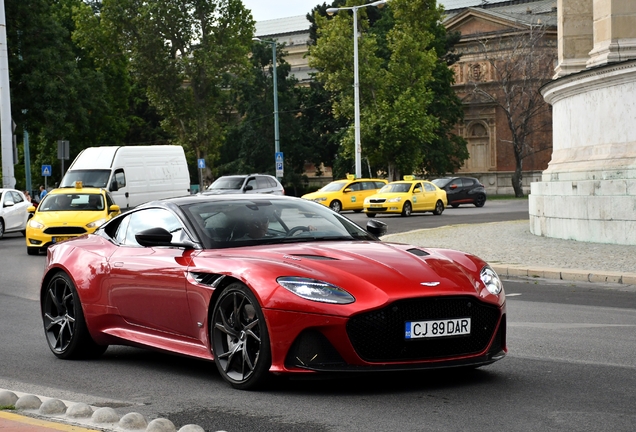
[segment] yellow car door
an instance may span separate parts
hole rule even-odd
[[[426,205],[427,205],[426,200],[426,196],[424,192],[424,189],[421,182],[414,182],[411,191],[412,196],[411,199],[413,206],[413,211],[420,211],[424,210]]]

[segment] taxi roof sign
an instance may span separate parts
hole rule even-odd
[[[403,178],[405,181],[411,181],[415,180],[415,177],[412,175],[407,175],[403,176]]]
[[[355,180],[356,176],[355,178],[355,174],[347,174],[347,176],[346,176],[348,180]]]
[[[82,181],[78,181],[80,180],[76,181],[75,182],[75,188],[78,189],[82,189],[83,185]]]

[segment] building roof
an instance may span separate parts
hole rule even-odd
[[[295,33],[308,32],[311,24],[307,19],[305,15],[296,16],[260,21],[256,22],[255,28],[256,26],[255,36],[258,37],[272,36],[274,35],[278,36],[291,33]]]
[[[495,5],[483,7],[470,7],[448,11],[444,21],[447,26],[449,22],[463,15],[468,11],[478,11],[483,14],[490,15],[502,19],[511,20],[521,24],[534,24],[532,25],[541,24],[557,27],[557,0],[523,0],[509,1],[510,0]],[[460,0],[466,2],[469,0]]]

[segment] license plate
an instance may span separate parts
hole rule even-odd
[[[52,242],[55,243],[70,239],[71,238],[73,238],[73,236],[59,236],[55,237],[52,237]]]
[[[371,204],[370,207],[374,207],[375,208],[384,206],[381,204]]]
[[[439,320],[421,321],[407,321],[405,324],[405,338],[410,339],[429,338],[455,336],[470,335],[471,327],[471,317],[459,318]]]

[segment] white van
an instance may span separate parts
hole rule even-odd
[[[112,194],[117,205],[124,209],[135,207],[143,203],[153,200],[188,195],[190,191],[190,178],[184,151],[180,145],[157,145],[155,146],[111,146],[86,148],[77,156],[62,179],[60,187],[74,187],[76,181],[81,181],[84,187],[107,188]]]

